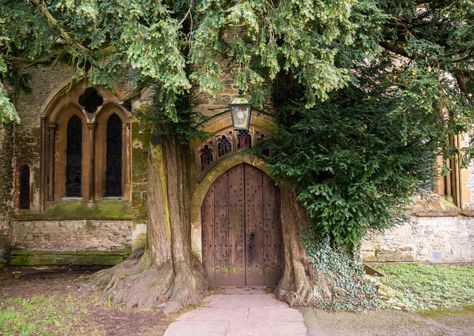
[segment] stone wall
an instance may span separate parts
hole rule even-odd
[[[10,264],[19,266],[40,265],[112,265],[121,261],[130,253],[132,245],[133,225],[132,220],[38,220],[24,221],[14,220],[12,224],[12,249],[10,253]]]
[[[412,222],[388,230],[383,234],[371,234],[363,243],[361,249],[361,253],[365,262],[426,262],[437,263],[460,262],[474,262],[474,217],[455,216],[457,217],[413,217]]]
[[[146,169],[149,138],[149,128],[135,120],[132,124],[132,159],[132,174],[131,201],[121,200],[89,203],[85,202],[72,210],[67,205],[72,202],[62,200],[46,203],[46,208],[42,211],[40,200],[41,119],[48,103],[70,83],[72,71],[64,64],[54,67],[37,67],[29,70],[31,92],[18,94],[14,102],[21,119],[20,124],[10,129],[4,130],[0,129],[0,145],[2,152],[0,159],[0,268],[9,249],[10,251],[10,263],[17,265],[50,264],[113,264],[119,262],[132,250],[143,248],[146,243],[146,219],[147,215],[146,198]],[[30,169],[30,210],[18,210],[19,193],[18,178],[19,168],[26,163]],[[141,96],[138,101],[145,100]]]
[[[12,205],[12,151],[13,127],[9,126],[0,126],[0,149],[1,153],[0,158],[0,268],[1,270],[6,262],[6,256],[9,246],[10,220]]]
[[[21,119],[20,124],[15,127],[15,142],[14,153],[15,167],[17,168],[24,164],[28,164],[30,168],[31,199],[30,204],[30,208],[32,212],[40,212],[40,159],[41,137],[40,130],[42,113],[44,105],[52,95],[66,84],[72,73],[67,66],[57,66],[55,67],[38,67],[30,70],[29,75],[32,77],[29,83],[31,90],[29,94],[21,93],[15,100],[15,106]],[[14,171],[15,180],[17,179],[18,171]],[[14,202],[18,202],[16,194]]]

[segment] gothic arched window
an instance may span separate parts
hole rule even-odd
[[[232,144],[229,140],[224,134],[217,139],[217,147],[218,157],[220,157],[232,151]]]
[[[204,170],[213,162],[213,157],[212,150],[207,144],[201,149],[200,153],[201,163],[201,169]]]
[[[28,165],[22,165],[19,171],[19,208],[22,209],[29,209],[30,207],[30,170]]]
[[[107,127],[106,135],[107,133],[106,162],[106,183],[105,196],[122,196],[122,120],[114,113],[108,118]]]
[[[251,146],[251,134],[246,130],[239,130],[239,131],[237,135],[237,148],[239,149],[243,149],[250,148]]]
[[[68,122],[67,129],[66,170],[66,196],[71,197],[81,197],[82,161],[82,124],[81,120],[77,115],[73,115]]]

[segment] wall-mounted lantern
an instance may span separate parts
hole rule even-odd
[[[231,114],[233,127],[236,130],[248,130],[250,122],[252,106],[246,98],[241,96],[234,99],[229,106]]]

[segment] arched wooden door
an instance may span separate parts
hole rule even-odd
[[[268,176],[260,170],[247,164],[241,164],[224,173],[209,189],[201,208],[203,263],[210,283],[219,286],[274,286],[278,283],[282,269],[282,242],[280,218],[280,195],[279,190]]]

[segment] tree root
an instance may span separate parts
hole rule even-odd
[[[179,263],[175,265],[170,261],[157,265],[150,262],[150,259],[146,253],[138,259],[132,257],[120,264],[108,269],[102,270],[92,275],[88,280],[92,284],[103,289],[103,297],[109,299],[114,303],[123,304],[130,307],[136,307],[149,308],[158,307],[166,314],[174,312],[190,304],[198,304],[204,296],[207,290],[207,286],[204,275],[195,268],[184,263]]]
[[[314,269],[312,265],[308,265],[306,262],[295,260],[294,259],[292,268],[287,268],[278,286],[275,291],[276,297],[280,300],[286,302],[291,306],[314,306],[320,300],[331,300],[332,295],[328,282],[324,276],[314,273]]]

